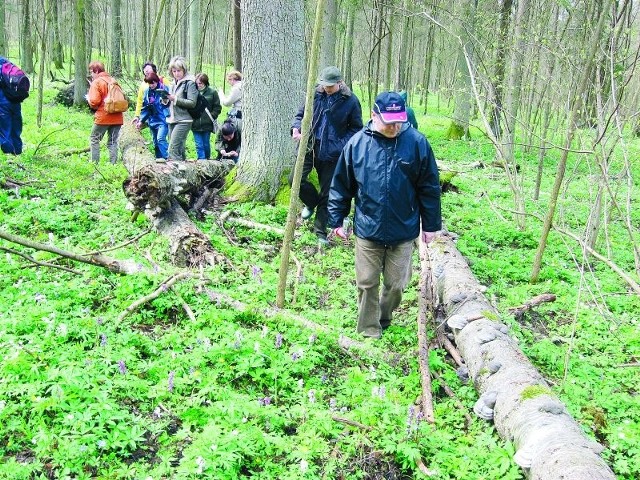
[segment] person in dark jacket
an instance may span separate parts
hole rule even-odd
[[[20,103],[10,101],[0,87],[0,148],[3,153],[17,155],[22,154],[23,144],[21,137],[23,126],[23,121]],[[9,61],[0,55],[0,66]]]
[[[139,130],[146,124],[150,129],[154,146],[155,159],[166,159],[168,155],[168,127],[166,119],[169,114],[169,110],[167,106],[162,104],[161,100],[168,95],[168,87],[163,84],[159,76],[155,73],[151,72],[146,76],[144,80],[147,87],[143,93],[142,104],[136,126]]]
[[[405,102],[406,109],[408,122],[416,129],[418,129],[418,123],[415,114],[414,110],[407,104],[407,97],[408,95],[406,91],[403,90],[398,92]]]
[[[375,100],[371,120],[365,128],[351,139],[340,156],[330,190],[328,203],[329,223],[337,237],[346,238],[349,233],[342,228],[344,218],[349,215],[352,199],[355,199],[354,232],[356,239],[355,267],[358,292],[358,320],[357,331],[366,337],[379,338],[384,330],[390,325],[393,311],[400,303],[403,291],[411,277],[413,244],[422,229],[422,241],[430,243],[442,226],[439,175],[433,152],[426,138],[408,123],[404,101],[396,92],[382,92]],[[383,278],[382,292],[378,293],[381,273]]]
[[[222,109],[217,91],[209,87],[209,78],[205,73],[201,73],[195,76],[196,85],[199,91],[207,101],[208,105],[207,110],[198,118],[193,120],[192,128],[196,149],[197,159],[209,159],[211,156],[211,147],[210,140],[211,134],[216,132],[218,128],[217,119]]]
[[[311,132],[303,167],[299,196],[305,206],[302,212],[302,218],[306,220],[316,211],[314,226],[314,230],[321,245],[327,244],[327,203],[330,185],[338,159],[343,148],[351,137],[363,128],[361,107],[359,100],[343,82],[341,73],[334,65],[322,70],[314,98]],[[304,113],[303,105],[296,114],[292,124],[291,133],[294,140],[301,139],[301,124]],[[320,186],[320,192],[307,179],[314,167],[317,173]],[[289,175],[289,185],[293,183],[294,171]]]
[[[233,119],[228,118],[223,124],[218,133],[215,147],[218,152],[217,159],[230,159],[237,163],[238,163],[240,157],[241,139],[241,131],[237,126]]]

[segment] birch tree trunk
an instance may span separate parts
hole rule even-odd
[[[534,480],[615,480],[615,475],[599,455],[603,447],[585,436],[562,402],[553,394],[546,381],[520,350],[515,340],[511,338],[505,325],[488,319],[497,317],[497,312],[482,293],[483,289],[471,272],[465,259],[457,250],[451,239],[443,236],[433,243],[429,250],[433,272],[437,272],[434,281],[458,347],[480,397],[473,410],[482,418],[493,419],[499,435],[516,446],[515,462]]]
[[[236,199],[266,201],[274,198],[280,186],[282,173],[291,160],[293,144],[290,135],[290,124],[294,107],[302,102],[305,66],[303,2],[280,0],[265,3],[259,0],[244,0],[243,5],[242,25],[244,76],[243,87],[243,145],[236,177],[226,193]]]

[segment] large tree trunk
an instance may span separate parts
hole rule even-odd
[[[290,136],[290,123],[295,107],[302,102],[305,67],[303,2],[242,0],[242,26],[244,79],[243,84],[243,113],[242,152],[235,180],[225,193],[239,200],[269,201],[274,198],[280,186],[283,171],[291,162],[293,143]]]
[[[457,344],[469,370],[469,375],[481,396],[474,409],[482,418],[493,419],[498,433],[504,438],[514,443],[517,450],[514,459],[528,474],[530,478],[544,480],[558,479],[571,480],[600,479],[614,480],[615,476],[599,455],[603,447],[585,436],[581,428],[569,414],[561,401],[553,394],[546,381],[520,350],[515,340],[509,336],[507,326],[488,319],[497,316],[497,312],[482,293],[482,288],[471,272],[466,262],[449,237],[442,237],[429,249],[438,295],[449,318],[447,323],[453,330]]]
[[[144,213],[152,223],[157,232],[167,237],[170,243],[171,260],[175,265],[193,267],[202,265],[207,263],[212,264],[216,262],[216,254],[208,238],[192,222],[174,197],[164,200],[163,208],[149,208],[143,207]],[[130,123],[125,121],[119,141],[119,146],[121,150],[124,164],[130,175],[130,179],[125,180],[125,186],[132,183],[131,177],[136,178],[139,173],[148,172],[156,168],[161,172],[157,178],[161,178],[175,168],[179,170],[179,167],[171,166],[172,162],[168,164],[156,164],[154,157],[144,144],[142,137]],[[176,180],[171,184],[179,185],[181,180]],[[187,187],[183,185],[179,190],[185,192]],[[171,183],[167,181],[162,182]]]

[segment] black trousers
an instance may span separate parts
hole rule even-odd
[[[299,195],[300,200],[309,208],[315,209],[314,231],[318,237],[326,238],[327,233],[326,231],[328,219],[328,215],[327,206],[330,187],[337,163],[337,160],[331,161],[320,161],[317,159],[318,147],[318,142],[314,142],[312,146],[307,151],[303,165],[302,176]],[[315,167],[320,185],[320,191],[308,180],[308,176]],[[294,173],[293,170],[289,176],[289,184],[293,184],[293,177]]]

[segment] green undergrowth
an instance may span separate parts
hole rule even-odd
[[[477,419],[467,420],[477,396],[472,386],[460,383],[451,360],[440,350],[431,350],[430,367],[441,379],[434,379],[435,425],[420,420],[415,402],[421,391],[416,355],[417,279],[418,266],[390,330],[363,351],[347,353],[336,344],[340,335],[355,336],[356,298],[352,244],[338,244],[319,252],[309,222],[297,225],[285,309],[274,309],[282,237],[270,231],[217,220],[219,211],[196,223],[225,261],[197,272],[124,315],[127,308],[156,291],[176,270],[170,265],[167,240],[153,232],[142,214],[133,222],[120,187],[127,171],[103,158],[99,166],[90,165],[87,153],[63,154],[86,145],[93,119],[81,111],[47,105],[41,130],[34,126],[35,109],[30,99],[24,104],[26,152],[21,156],[0,158],[0,182],[17,181],[19,188],[0,189],[0,222],[4,231],[78,253],[95,252],[140,263],[146,273],[121,275],[4,241],[0,271],[0,478],[221,478],[293,479],[298,478],[425,478],[416,465],[423,461],[437,479],[524,479],[513,460],[514,446],[498,437],[491,424]],[[524,232],[514,226],[510,191],[501,170],[494,167],[474,168],[474,162],[490,163],[491,147],[474,134],[471,142],[446,142],[446,118],[418,115],[422,131],[429,135],[438,159],[458,173],[451,180],[458,191],[445,194],[443,209],[446,227],[459,236],[458,245],[525,351],[587,433],[605,445],[604,455],[621,479],[638,478],[640,471],[637,368],[621,366],[637,362],[640,339],[636,313],[640,302],[607,267],[599,263],[584,265],[576,244],[552,233],[539,283],[527,282],[540,231],[539,221],[529,218]],[[224,207],[237,217],[282,229],[287,215],[286,204],[229,203]],[[562,216],[570,228],[584,215],[584,180],[576,174],[563,205],[573,205]],[[515,319],[507,311],[541,293],[554,293],[558,298]],[[35,265],[17,253],[76,270],[73,272]],[[633,258],[616,250],[621,268],[632,272]],[[328,329],[317,333],[301,325],[300,316]],[[542,212],[547,199],[532,202],[527,195],[527,210]],[[524,155],[521,161],[533,170],[535,160]],[[456,399],[447,396],[442,381],[454,390]],[[620,224],[610,226],[614,246]],[[546,166],[552,172],[554,160],[551,154]]]

